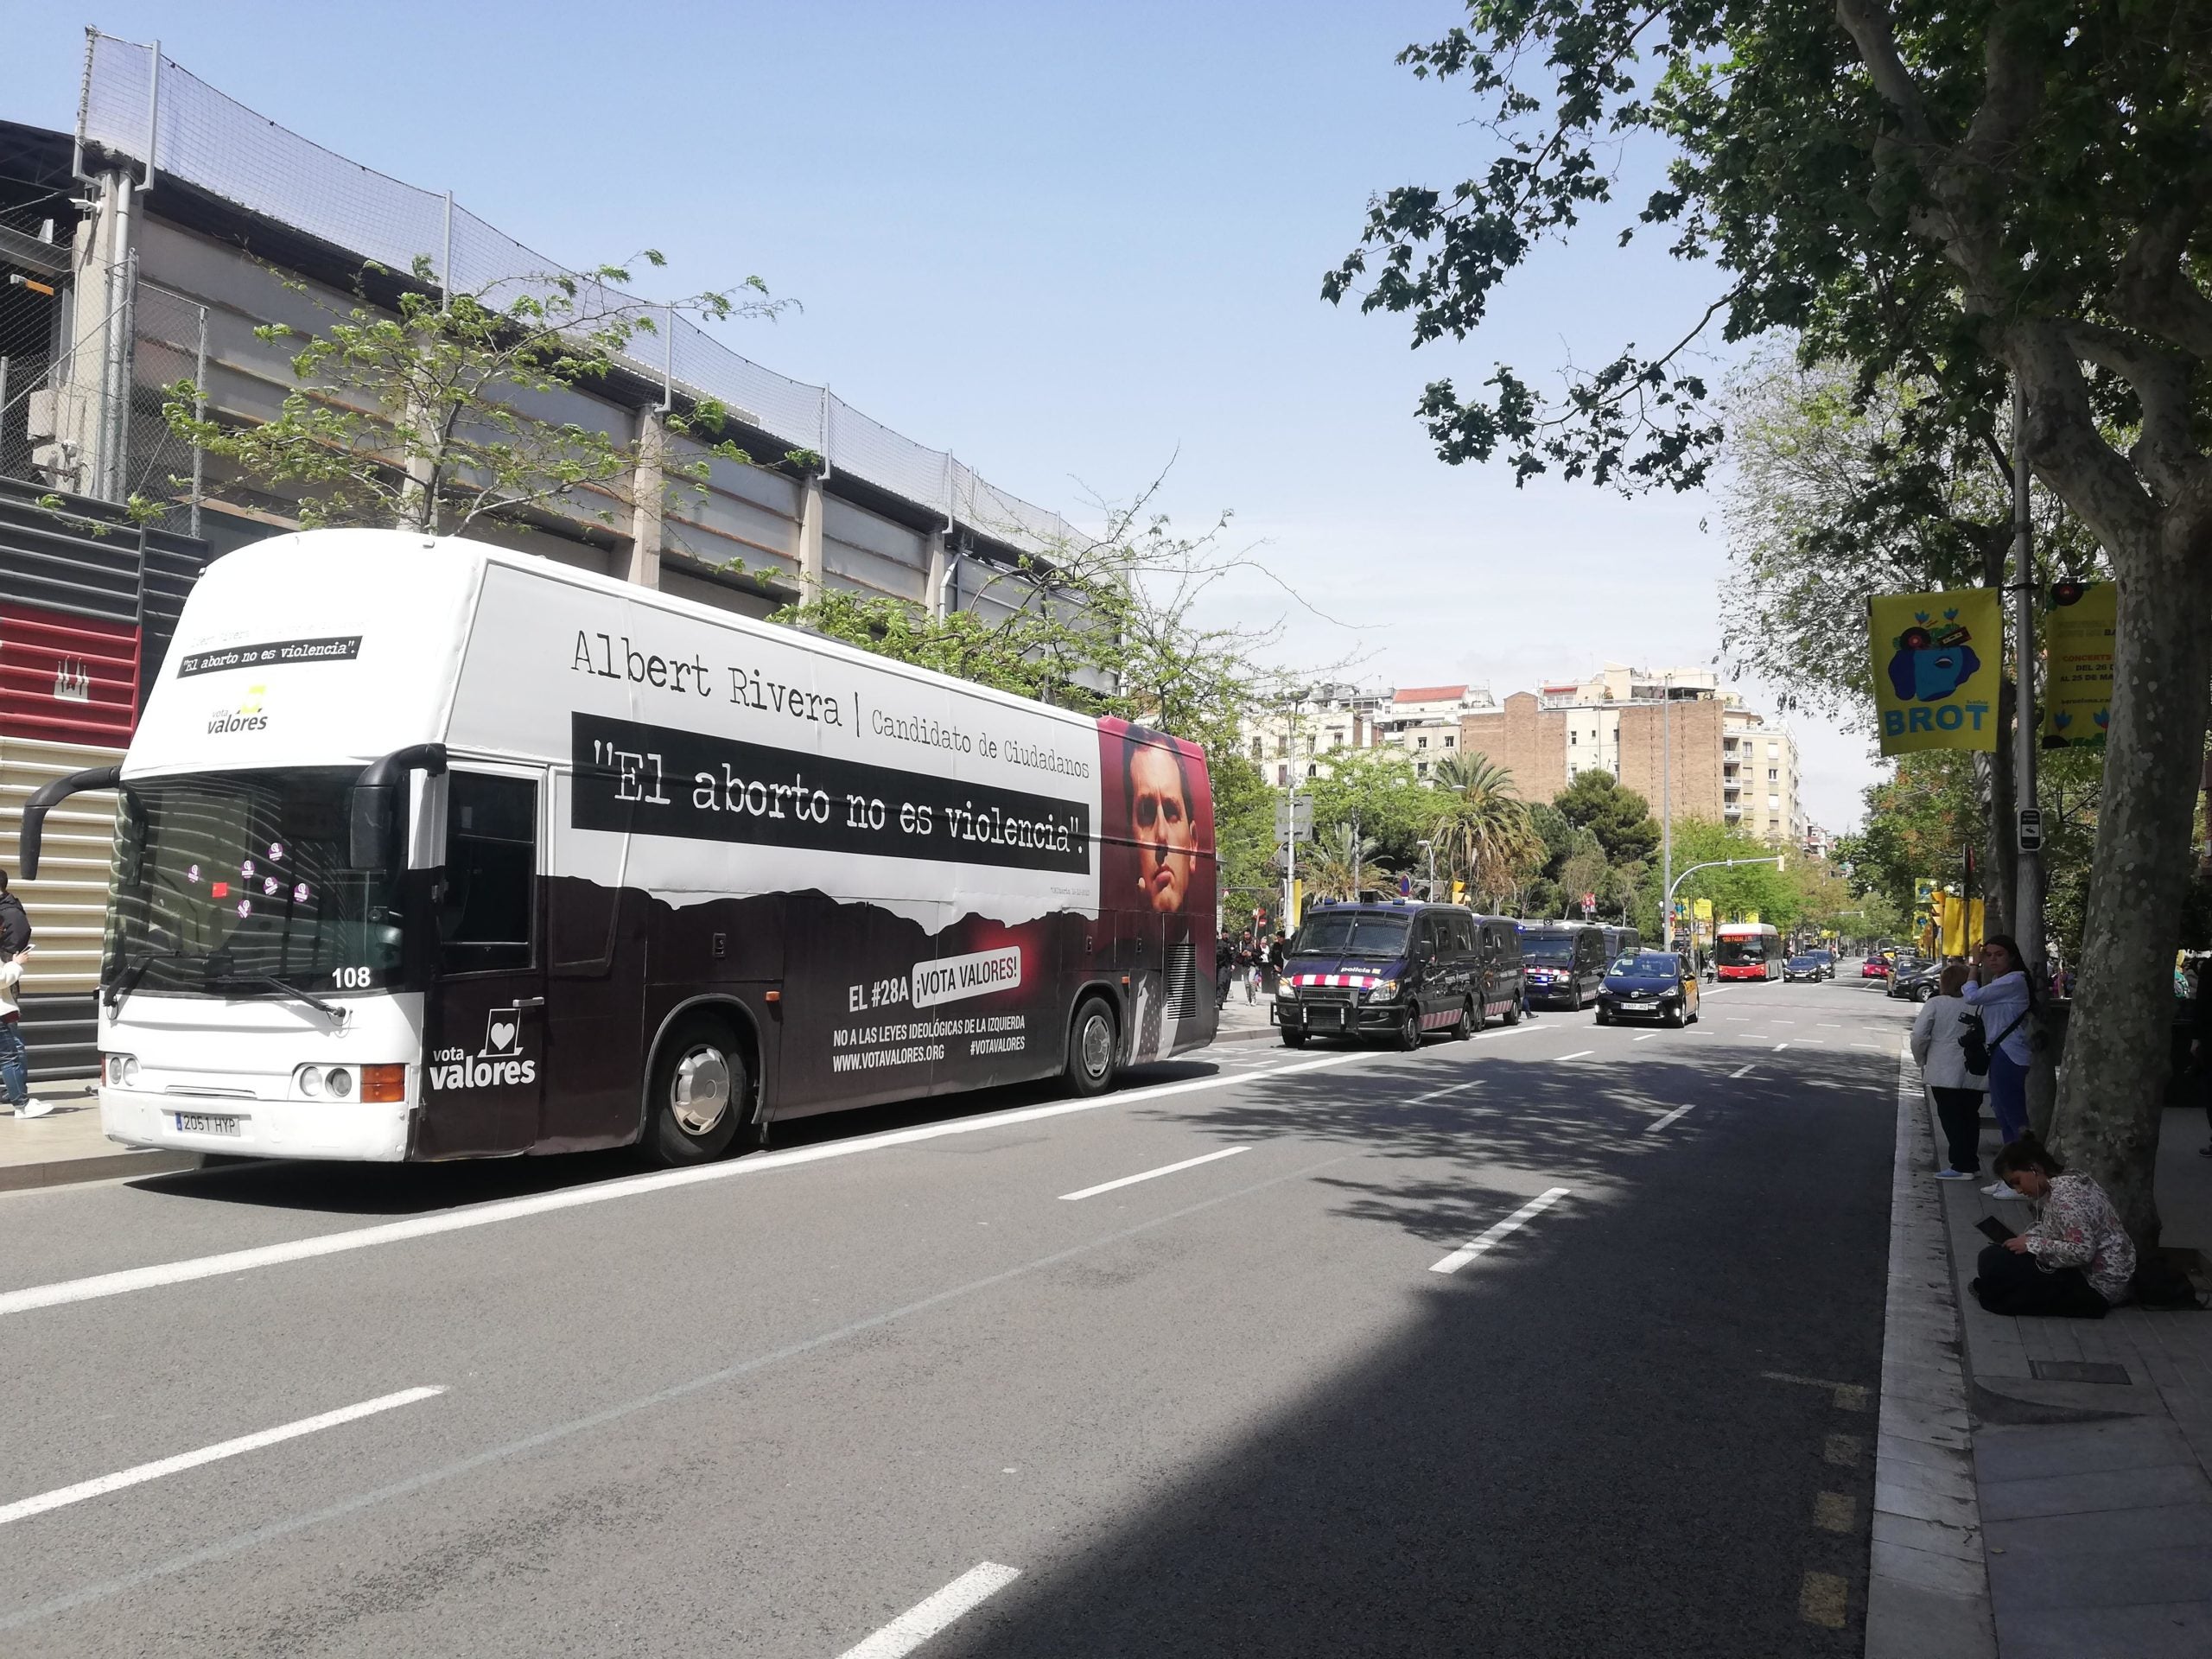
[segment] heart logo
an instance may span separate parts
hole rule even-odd
[[[505,1050],[512,1045],[516,1033],[516,1026],[512,1022],[498,1022],[492,1025],[489,1031],[492,1046],[498,1050]]]

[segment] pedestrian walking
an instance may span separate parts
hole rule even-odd
[[[31,944],[33,929],[28,915],[19,898],[10,890],[9,872],[0,868],[0,958],[20,956]]]
[[[9,952],[0,962],[0,1098],[20,1119],[40,1118],[54,1110],[50,1103],[32,1099],[28,1090],[27,1052],[20,1030],[18,993],[23,969],[22,958],[30,947],[27,944],[18,951]]]
[[[1962,995],[1965,1001],[1980,1016],[1989,1057],[1987,1079],[1991,1104],[2005,1143],[2011,1145],[2028,1131],[2024,1081],[2032,1056],[2030,1025],[2033,1011],[2033,992],[2020,948],[2011,937],[1998,935],[1985,940]],[[2012,1190],[2000,1181],[1986,1190],[1992,1197],[2012,1197]]]
[[[1969,1287],[1986,1311],[1999,1314],[2097,1318],[2127,1300],[2136,1263],[2135,1249],[2108,1197],[2088,1175],[2070,1173],[2031,1133],[2025,1132],[1999,1153],[1994,1167],[2018,1196],[2034,1203],[2036,1220],[2024,1233],[1984,1248],[1977,1260],[1978,1276]]]
[[[1941,969],[1936,993],[1919,1007],[1910,1036],[1910,1048],[1933,1098],[1945,1141],[1945,1166],[1937,1171],[1937,1179],[1970,1181],[1979,1174],[1979,1118],[1988,1086],[1987,1079],[1968,1069],[1961,1040],[1970,1010],[1961,994],[1968,976],[1965,963],[1954,962]]]

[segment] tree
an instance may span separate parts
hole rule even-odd
[[[1756,861],[1704,871],[1679,880],[1676,900],[1693,906],[1700,898],[1712,901],[1715,922],[1747,919],[1753,915],[1786,932],[1799,921],[1803,907],[1799,891],[1784,870],[1777,870],[1771,861]],[[1678,875],[1697,864],[1726,860],[1772,861],[1773,849],[1744,832],[1704,818],[1677,818],[1674,829],[1675,868]],[[1658,938],[1661,910],[1660,871],[1648,865],[1637,907],[1638,926]]]
[[[1323,838],[1300,859],[1300,870],[1310,897],[1342,901],[1357,900],[1363,892],[1380,891],[1392,881],[1392,874],[1374,860],[1378,844],[1373,837],[1358,835],[1346,823]]]
[[[1436,765],[1432,779],[1437,798],[1430,830],[1441,865],[1466,884],[1471,893],[1491,900],[1513,890],[1545,861],[1548,849],[1530,823],[1527,806],[1516,794],[1510,772],[1480,755],[1452,755]]]
[[[1648,803],[1639,792],[1621,786],[1609,772],[1593,767],[1579,772],[1567,788],[1554,797],[1553,805],[1572,824],[1591,830],[1602,845],[1605,857],[1616,866],[1646,860],[1657,850],[1662,838],[1661,827],[1650,815]]]
[[[1409,868],[1419,861],[1419,842],[1429,836],[1436,809],[1436,796],[1427,782],[1417,776],[1412,758],[1396,747],[1379,747],[1332,754],[1328,762],[1331,776],[1308,781],[1304,791],[1313,798],[1315,830],[1319,835],[1356,823],[1363,837],[1375,841],[1379,861],[1396,868]]]
[[[537,412],[546,398],[605,382],[640,337],[658,334],[672,312],[717,319],[772,315],[780,307],[753,277],[739,297],[709,291],[671,306],[639,301],[614,286],[632,281],[629,270],[607,264],[583,276],[549,271],[446,296],[426,255],[403,278],[372,264],[363,274],[397,289],[389,308],[361,296],[348,311],[332,310],[297,280],[284,284],[326,310],[327,325],[306,337],[283,322],[257,327],[260,339],[302,340],[290,363],[296,383],[270,422],[243,427],[199,416],[202,390],[185,380],[165,389],[164,420],[178,435],[235,467],[244,477],[298,493],[302,528],[372,524],[430,534],[463,534],[480,519],[524,522],[538,512],[611,524],[625,506],[646,442],[660,455],[658,433],[625,437]],[[661,458],[663,478],[703,492],[710,455],[744,462],[751,458],[719,435],[725,416],[718,404],[702,403],[666,414],[663,426],[708,446],[691,459]],[[663,256],[647,250],[641,261],[659,268]]]
[[[1702,482],[1720,435],[1707,387],[1688,355],[1711,325],[1731,340],[1794,331],[1804,361],[1846,361],[1869,384],[1895,375],[1926,389],[1910,419],[1958,431],[2016,386],[2024,399],[2024,448],[2035,473],[2105,549],[2120,589],[2107,770],[2074,1021],[2054,1128],[2060,1148],[2105,1183],[2139,1240],[2154,1242],[2159,1227],[2151,1188],[2171,1007],[2166,982],[2189,868],[2190,810],[2212,696],[2212,459],[2207,385],[2212,327],[2203,240],[2212,230],[2212,155],[2202,115],[2212,73],[2212,10],[2192,0],[2100,7],[1981,0],[1950,6],[1846,0],[1468,0],[1469,25],[1402,54],[1417,73],[1465,78],[1502,146],[1487,169],[1451,192],[1401,188],[1372,204],[1362,243],[1324,282],[1324,297],[1338,301],[1370,277],[1363,305],[1411,314],[1416,344],[1476,329],[1505,276],[1613,194],[1608,160],[1624,135],[1655,134],[1675,148],[1667,181],[1643,203],[1642,223],[1666,228],[1675,257],[1711,262],[1720,289],[1705,313],[1655,354],[1630,346],[1547,398],[1508,365],[1466,397],[1447,378],[1430,384],[1419,407],[1446,461],[1505,456],[1521,478],[1548,470],[1632,487]]]

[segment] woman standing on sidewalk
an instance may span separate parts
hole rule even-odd
[[[1998,1314],[2098,1318],[2127,1299],[2136,1262],[2135,1249],[2108,1197],[2089,1176],[2071,1173],[2031,1134],[2024,1132],[1999,1154],[1994,1168],[2015,1194],[2037,1204],[2037,1220],[2025,1232],[1982,1249],[1971,1289],[1986,1310]]]
[[[1961,1040],[1968,1008],[1961,994],[1968,973],[1963,963],[1951,963],[1942,969],[1936,994],[1920,1006],[1910,1036],[1910,1050],[1932,1096],[1946,1142],[1947,1166],[1936,1172],[1940,1179],[1974,1179],[1979,1173],[1979,1117],[1989,1083],[1968,1069]]]
[[[1980,946],[1976,965],[1963,992],[1964,1001],[1980,1014],[1990,1057],[1987,1081],[1991,1103],[2003,1141],[2009,1146],[2027,1132],[2025,1081],[2031,1056],[2030,1024],[2033,995],[2018,944],[2008,936],[1992,936]],[[1993,1196],[2012,1196],[2001,1182],[1990,1190]]]

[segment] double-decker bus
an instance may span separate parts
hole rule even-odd
[[[117,788],[120,800],[101,992],[102,1126],[125,1144],[290,1158],[431,1160],[635,1145],[661,1163],[700,1162],[758,1139],[775,1119],[1060,1074],[1084,1094],[1109,1088],[1119,1069],[1212,1039],[1216,871],[1209,776],[1196,747],[1119,721],[1083,717],[654,591],[471,541],[378,531],[327,531],[272,538],[221,558],[195,588],[124,761],[46,785],[24,809],[23,867],[35,872],[45,813],[74,790]]]
[[[1717,977],[1725,980],[1768,980],[1782,978],[1785,957],[1777,928],[1764,923],[1723,923],[1717,927],[1714,956]]]

